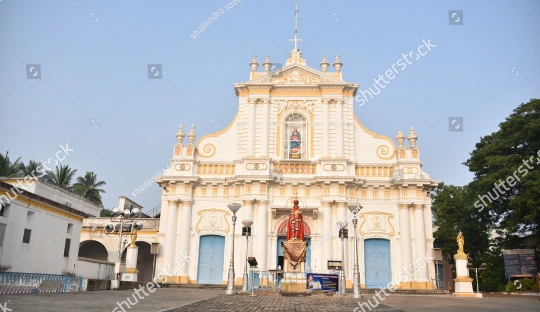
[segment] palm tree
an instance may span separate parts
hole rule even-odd
[[[20,171],[20,167],[22,163],[20,161],[21,157],[18,158],[12,163],[9,158],[9,150],[8,152],[7,150],[5,155],[0,154],[0,177],[13,177],[18,175]]]
[[[101,195],[100,193],[105,193],[104,189],[98,188],[106,184],[103,180],[98,182],[97,175],[92,171],[86,173],[84,177],[78,177],[73,185],[71,189],[73,193],[77,194],[83,197],[99,206],[102,206]]]
[[[49,171],[47,173],[44,177],[46,182],[52,183],[58,187],[68,190],[70,190],[71,184],[77,169],[73,169],[68,166],[70,165],[61,165],[55,167],[55,172]]]
[[[23,163],[20,164],[20,174],[23,176],[28,176],[37,175],[41,172],[38,169],[40,165],[39,162],[37,162],[33,160],[29,160],[28,164],[26,165]]]

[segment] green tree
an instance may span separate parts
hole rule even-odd
[[[507,119],[501,123],[498,131],[484,137],[477,143],[468,160],[464,163],[475,176],[471,186],[476,192],[474,206],[479,210],[489,210],[492,223],[513,233],[523,234],[532,232],[540,234],[540,169],[540,100],[533,98],[530,102],[519,105]]]
[[[102,209],[100,212],[100,217],[111,217],[111,210],[107,209]]]
[[[40,163],[33,160],[29,160],[28,164],[21,163],[20,166],[20,175],[23,176],[32,176],[33,174],[37,176],[40,172],[38,169],[40,165]]]
[[[468,186],[459,186],[447,185],[440,183],[432,195],[433,204],[432,211],[434,218],[434,225],[438,228],[434,233],[437,246],[440,247],[445,256],[453,260],[453,256],[457,251],[457,247],[456,237],[460,230],[465,238],[465,252],[473,259],[473,263],[481,263],[482,256],[487,251],[490,246],[489,235],[491,229],[490,222],[485,221],[490,218],[486,212],[480,212],[472,207],[472,201],[474,194]]]
[[[76,181],[71,188],[72,192],[81,196],[96,204],[97,205],[102,206],[101,193],[105,193],[104,189],[99,188],[107,183],[103,181],[98,181],[97,175],[91,171],[86,173],[84,177],[78,177]]]
[[[14,177],[20,174],[20,167],[22,163],[20,161],[21,157],[18,158],[12,163],[9,157],[9,150],[8,152],[7,150],[5,155],[0,154],[0,177]]]
[[[44,180],[66,190],[70,190],[72,181],[77,170],[69,167],[69,165],[61,165],[55,167],[55,172],[51,171],[47,172]]]

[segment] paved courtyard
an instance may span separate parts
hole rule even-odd
[[[247,295],[225,296],[223,290],[193,289],[174,289],[168,288],[159,290],[146,296],[140,293],[142,299],[133,300],[134,291],[125,290],[119,291],[99,291],[75,293],[34,294],[12,295],[0,295],[0,305],[9,309],[14,312],[25,311],[37,311],[50,312],[67,311],[71,312],[80,311],[96,312],[109,311],[118,312],[123,310],[119,308],[120,303],[125,311],[169,312],[191,311],[195,312],[270,311],[304,311],[308,312],[329,311],[349,311],[362,312],[361,308],[354,310],[358,305],[358,301],[351,298],[341,298],[337,296],[288,297],[278,296],[258,296],[252,297]],[[540,297],[510,296],[487,296],[482,299],[470,298],[457,298],[450,295],[409,295],[391,294],[382,301],[370,311],[378,312],[394,312],[405,311],[409,312],[426,311],[448,312],[453,311],[493,311],[497,312],[522,311],[540,311]],[[369,299],[374,305],[373,294],[367,294],[362,302]],[[134,305],[128,305],[128,296]],[[363,305],[365,311],[369,311],[368,305]]]

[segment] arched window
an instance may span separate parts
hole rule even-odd
[[[301,114],[297,113],[291,113],[285,118],[284,129],[285,132],[284,137],[284,159],[307,159],[307,121],[305,117]]]

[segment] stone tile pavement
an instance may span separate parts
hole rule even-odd
[[[370,311],[366,304],[363,309],[359,308],[356,299],[321,295],[306,297],[287,297],[260,293],[254,297],[247,295],[238,295],[230,296],[224,295],[224,290],[201,289],[162,288],[147,296],[141,295],[142,299],[138,299],[135,304],[128,307],[123,304],[124,310],[118,308],[118,304],[130,297],[133,303],[134,290],[108,291],[94,291],[74,293],[25,294],[15,295],[0,295],[0,305],[14,312],[38,311],[43,312],[81,312],[175,312],[184,311],[191,312],[266,311],[296,311],[317,312],[321,311],[378,312],[395,312],[399,311],[412,312],[424,311],[443,312],[476,312],[480,311],[509,312],[515,311],[540,312],[540,297],[522,296],[486,296],[482,299],[472,298],[458,298],[451,295],[412,295],[392,294],[385,298],[381,303]],[[362,302],[369,300],[374,304],[373,295],[366,293]]]
[[[234,296],[222,295],[218,296],[180,307],[180,308],[171,310],[171,312],[228,312],[249,311],[266,312],[270,311],[281,312],[305,311],[306,312],[351,312],[358,307],[356,299],[348,298],[340,298],[336,296],[329,297],[323,296],[297,297],[271,296],[258,296],[252,297],[248,295],[238,295]],[[402,312],[402,310],[395,309],[382,304],[380,304],[370,311],[375,312]],[[354,312],[362,312],[360,308]],[[369,312],[368,308],[364,308]]]

